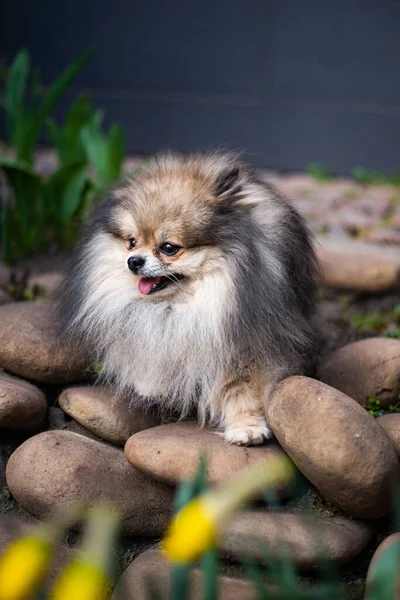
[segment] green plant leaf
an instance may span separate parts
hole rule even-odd
[[[195,497],[206,489],[208,485],[207,476],[207,467],[205,457],[201,455],[196,473],[192,479],[182,482],[179,487],[175,499],[175,514],[179,511],[189,502]],[[174,565],[171,569],[170,578],[171,576],[171,599],[176,600],[186,600],[189,593],[191,565]],[[208,559],[210,564],[206,567],[209,571],[209,576],[211,577],[213,566],[215,569],[219,565],[215,565],[215,555],[211,559],[211,553]],[[210,588],[212,584],[210,580],[209,584]],[[209,600],[212,600],[212,595]]]
[[[50,138],[57,150],[62,165],[86,159],[85,158],[85,153],[82,142],[81,135],[81,130],[90,120],[92,111],[90,102],[87,97],[81,96],[72,104],[67,114],[63,127],[58,127],[52,118],[47,120],[47,124]]]
[[[60,157],[64,149],[64,138],[63,131],[56,123],[52,118],[48,118],[46,122],[48,130],[48,133],[50,140],[55,147],[59,156]]]
[[[385,550],[377,557],[369,574],[366,587],[365,600],[396,600],[398,597],[398,575],[400,571],[400,541],[396,541]]]
[[[109,170],[108,162],[109,162],[107,141],[104,135],[92,123],[83,128],[81,133],[83,145],[90,164],[95,168],[95,176],[94,183],[97,189],[103,189],[109,182],[108,174]]]
[[[79,58],[66,68],[64,71],[43,96],[42,102],[35,114],[31,116],[25,130],[23,141],[18,149],[18,158],[30,161],[32,157],[33,151],[38,139],[43,126],[53,109],[55,105],[73,80],[87,63],[93,54],[93,50],[91,49],[82,54]]]
[[[2,230],[2,246],[4,259],[9,262],[16,257],[21,257],[38,250],[44,242],[43,228],[43,186],[41,178],[33,171],[28,163],[24,161],[12,160],[5,158],[0,158],[0,168],[4,171],[8,183],[13,190],[14,198],[13,204],[5,204],[2,208],[1,220]]]
[[[245,573],[250,580],[253,584],[255,588],[257,600],[267,600],[271,597],[267,590],[260,568],[256,564],[254,560],[246,556],[241,557],[241,562]]]
[[[89,100],[86,96],[82,95],[83,96],[78,97],[75,101],[71,106],[67,114],[65,122],[65,127],[69,133],[75,134],[79,132],[80,128],[84,125],[89,122],[91,116],[92,110],[91,104]]]
[[[104,117],[104,110],[100,109],[98,109],[94,113],[90,122],[90,126],[95,130],[99,130],[101,129]]]
[[[110,183],[120,177],[123,158],[125,153],[126,145],[126,140],[122,128],[117,124],[113,124],[110,129],[108,142],[109,148],[109,171]]]
[[[189,593],[190,587],[190,583],[191,565],[174,565],[171,569],[170,573],[171,583],[171,592],[170,597],[174,600],[187,600]]]
[[[82,196],[85,186],[87,178],[87,166],[85,161],[81,161],[76,163],[67,165],[62,167],[53,174],[45,185],[46,210],[56,219],[62,223],[68,221],[76,211],[82,201]]]
[[[203,600],[218,600],[218,579],[219,557],[218,551],[215,549],[211,549],[205,553],[201,560],[203,573]]]
[[[120,175],[123,157],[125,149],[125,139],[121,128],[117,125],[113,125],[110,130],[108,138],[100,129],[102,118],[102,111],[97,111],[92,120],[82,131],[82,141],[89,161],[95,170],[95,178],[93,182],[98,190],[101,190],[113,183]]]
[[[18,146],[20,142],[21,133],[24,125],[24,97],[29,74],[30,64],[30,59],[29,54],[26,50],[22,50],[16,56],[11,66],[8,76],[5,88],[4,101],[4,105],[6,116],[7,133],[13,146],[18,150]]]
[[[306,170],[309,175],[315,179],[321,182],[325,182],[331,180],[333,177],[332,173],[329,168],[320,163],[314,162],[307,165]]]

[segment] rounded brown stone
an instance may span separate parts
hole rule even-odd
[[[118,600],[122,597],[126,600],[151,600],[149,589],[149,581],[157,591],[157,597],[161,600],[168,600],[170,591],[170,566],[164,559],[160,551],[154,550],[148,550],[135,559],[123,573],[115,589],[111,600]],[[244,579],[224,576],[218,576],[218,600],[257,600],[256,588],[253,583]],[[202,574],[198,568],[194,568],[191,572],[188,600],[202,600],[204,596],[202,580]],[[269,598],[280,597],[278,592],[275,596],[273,589],[269,588]]]
[[[316,248],[317,256],[320,269],[320,283],[330,287],[349,290],[359,290],[369,292],[380,292],[385,291],[399,287],[400,283],[400,268],[399,261],[394,260],[380,256],[353,253],[347,254],[320,246]]]
[[[251,466],[261,461],[268,461],[269,457],[284,453],[275,443],[269,443],[263,446],[254,447],[236,446],[227,443],[222,436],[207,428],[201,428],[191,421],[164,425],[140,432],[132,436],[125,445],[125,453],[129,461],[137,468],[144,473],[168,484],[175,484],[183,480],[193,477],[196,472],[200,456],[206,456],[208,477],[211,484],[223,484],[241,469]],[[283,494],[288,490],[282,489],[277,491]]]
[[[340,565],[352,561],[365,547],[372,536],[372,529],[365,523],[343,517],[327,518],[314,515],[258,511],[247,511],[238,514],[228,523],[222,534],[219,544],[220,550],[231,557],[238,557],[243,554],[247,554],[259,560],[265,560],[264,547],[273,559],[281,559],[289,557],[299,567],[316,567],[326,560]]]
[[[60,342],[58,325],[55,308],[52,302],[48,301],[40,302],[16,302],[0,307],[0,338],[2,342],[0,348],[0,366],[14,374],[39,382],[56,384],[84,380],[87,376],[87,366],[83,357],[78,355],[77,351],[66,344]]]
[[[0,428],[12,429],[23,431],[33,431],[40,428],[43,425],[47,409],[47,403],[44,394],[35,386],[25,381],[9,375],[0,371]]]
[[[80,501],[89,503],[110,502],[121,512],[123,519],[123,527],[127,533],[141,535],[160,535],[171,517],[173,494],[170,488],[148,478],[131,466],[121,450],[74,433],[63,431],[51,431],[34,436],[21,445],[11,456],[7,465],[6,475],[8,487],[14,497],[26,511],[40,519],[45,518],[61,507],[75,501]]]
[[[400,391],[400,340],[381,337],[377,337],[358,341],[344,346],[327,355],[318,366],[317,378],[323,382],[343,392],[361,404],[365,404],[369,398],[376,397],[380,400],[382,407],[387,407],[391,402],[396,402]]]
[[[365,600],[373,600],[378,597],[378,592],[382,598],[387,598],[391,600],[400,600],[400,571],[399,567],[400,561],[400,531],[386,538],[378,547],[373,556],[367,573]],[[388,563],[393,565],[393,571],[388,571]]]
[[[400,456],[400,413],[393,413],[391,414],[386,414],[378,418],[377,421],[384,430],[388,436],[392,443],[396,451],[398,456]]]
[[[148,412],[139,408],[129,408],[129,400],[117,399],[112,389],[104,386],[78,386],[64,389],[58,400],[59,405],[66,413],[92,433],[101,438],[117,445],[123,446],[130,436],[139,431],[153,427],[160,423],[160,419]]]
[[[47,430],[63,430],[73,432],[95,440],[100,442],[104,441],[88,430],[73,419],[58,407],[50,406],[48,410]]]
[[[294,376],[283,380],[277,386],[267,408],[270,426],[282,446],[300,470],[332,504],[354,517],[374,519],[387,515],[391,508],[392,489],[399,473],[399,463],[394,449],[386,434],[372,416],[350,397],[323,383],[307,377]]]

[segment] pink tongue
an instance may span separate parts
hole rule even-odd
[[[160,277],[152,278],[148,278],[144,277],[139,280],[138,287],[140,293],[146,295],[150,293],[153,287],[159,283],[160,279]]]

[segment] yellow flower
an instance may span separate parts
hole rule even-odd
[[[266,461],[262,461],[251,469],[245,469],[236,475],[224,486],[210,490],[188,503],[175,517],[169,525],[161,545],[164,552],[171,561],[179,563],[186,563],[197,559],[208,549],[215,546],[219,532],[234,512],[247,502],[255,497],[265,488],[286,485],[294,481],[295,469],[293,464],[287,456],[277,454]]]
[[[216,541],[216,530],[213,516],[201,500],[194,500],[186,505],[178,514],[171,524],[162,545],[164,551],[169,558],[175,562],[187,562],[189,557],[198,557],[209,548],[214,546]]]
[[[107,577],[97,568],[83,559],[77,558],[69,564],[60,577],[51,595],[51,600],[106,600],[111,595],[111,584]]]
[[[53,541],[37,534],[23,537],[11,544],[0,559],[0,600],[26,600],[31,597],[34,592],[38,590],[46,574],[52,555],[54,549],[54,545]]]
[[[112,588],[109,573],[112,566],[115,549],[115,540],[118,532],[120,521],[120,517],[113,506],[98,505],[91,508],[88,512],[88,516],[85,526],[85,532],[82,542],[81,549],[68,565],[57,580],[50,596],[50,600],[106,600],[110,596]]]

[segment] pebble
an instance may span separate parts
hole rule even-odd
[[[0,307],[0,338],[2,342],[0,348],[0,367],[22,377],[43,383],[58,384],[80,381],[88,377],[84,360],[70,347],[66,343],[61,344],[58,335],[58,328],[54,305],[50,300],[45,302],[15,302]]]
[[[375,230],[368,233],[365,238],[368,242],[369,241],[376,243],[395,245],[400,245],[400,231],[395,229],[385,228],[380,228]]]
[[[228,524],[223,533],[219,543],[220,550],[231,557],[238,557],[245,553],[258,560],[265,560],[264,548],[268,550],[269,555],[275,559],[282,559],[289,556],[292,561],[299,567],[311,568],[320,565],[322,559],[341,565],[349,562],[363,550],[371,538],[372,528],[365,523],[344,517],[327,518],[314,515],[257,511],[245,511],[236,515]]]
[[[148,550],[135,559],[123,573],[114,591],[111,600],[118,600],[122,598],[126,600],[151,600],[152,597],[149,592],[149,580],[154,585],[158,593],[157,598],[164,600],[169,599],[170,583],[170,567],[164,560],[160,551],[154,550]],[[257,600],[257,595],[253,584],[247,580],[225,576],[218,576],[218,600]],[[204,596],[202,588],[202,574],[198,568],[193,568],[191,575],[189,600],[203,600]],[[280,595],[271,593],[268,597],[274,598]]]
[[[392,489],[398,475],[399,465],[395,451],[388,437],[372,416],[355,401],[341,392],[323,383],[307,377],[295,376],[284,379],[278,385],[266,408],[270,426],[281,445],[302,472],[328,501],[346,513],[356,518],[376,519],[388,514],[391,508]]]
[[[173,493],[168,487],[148,478],[136,470],[129,464],[121,450],[71,432],[63,431],[50,431],[31,437],[14,452],[8,461],[6,475],[8,488],[14,497],[26,511],[40,519],[45,518],[61,506],[74,501],[93,502],[112,502],[123,515],[123,526],[126,533],[137,535],[161,535],[172,514]]]
[[[373,600],[377,597],[377,590],[383,593],[381,597],[390,600],[400,600],[400,571],[399,567],[400,547],[400,531],[386,538],[378,547],[373,556],[367,573],[366,582],[366,590],[364,600]],[[397,564],[397,573],[394,567],[392,572],[394,577],[393,586],[389,591],[389,586],[391,582],[388,577],[387,562],[392,562],[382,555],[390,553],[391,548],[395,553],[393,564]]]
[[[138,469],[144,473],[168,484],[173,485],[183,480],[193,477],[197,469],[199,458],[202,454],[206,455],[208,476],[210,484],[223,484],[241,469],[248,467],[282,453],[281,449],[274,443],[256,447],[237,446],[226,443],[223,437],[206,428],[201,428],[191,422],[182,422],[175,424],[168,424],[143,431],[132,436],[128,441],[125,447],[125,453],[129,461]],[[282,489],[277,491],[283,494],[288,491]]]
[[[336,252],[326,248],[316,247],[320,271],[320,283],[329,287],[347,290],[358,290],[366,292],[382,292],[398,288],[400,283],[400,265],[398,261],[383,258],[379,256],[359,254],[345,254],[341,252]]]
[[[378,417],[377,421],[384,430],[388,436],[392,443],[396,451],[398,456],[400,457],[400,413],[394,413],[390,414],[386,414],[380,417]]]
[[[0,371],[0,428],[12,429],[22,431],[33,431],[38,429],[43,425],[47,409],[47,403],[44,394],[35,386],[25,381],[9,375]]]
[[[140,408],[129,408],[129,399],[116,399],[112,389],[104,386],[78,386],[65,389],[58,398],[58,402],[63,411],[88,430],[100,438],[123,447],[129,437],[139,431],[153,427],[160,423],[160,419]]]
[[[99,438],[94,434],[85,428],[73,419],[59,408],[54,406],[50,406],[48,410],[48,419],[47,430],[64,430],[79,434],[101,442],[103,440]]]
[[[358,341],[341,347],[326,356],[320,363],[317,370],[317,378],[323,382],[345,393],[362,405],[366,403],[368,398],[377,397],[380,401],[383,409],[392,403],[396,403],[400,390],[400,340],[382,337],[376,337]]]

